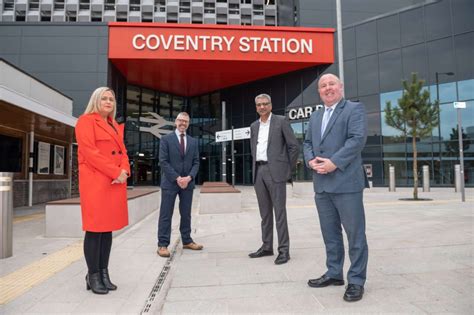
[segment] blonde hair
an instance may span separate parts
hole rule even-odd
[[[84,112],[84,114],[94,113],[98,113],[100,111],[100,107],[101,99],[104,93],[108,91],[110,91],[112,94],[114,98],[114,108],[112,112],[108,115],[114,120],[115,120],[117,107],[116,104],[116,97],[114,91],[108,87],[98,87],[92,94],[89,101],[87,106]]]

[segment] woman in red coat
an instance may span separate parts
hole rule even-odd
[[[86,277],[87,289],[91,289],[95,294],[106,294],[110,290],[118,289],[110,280],[108,272],[108,265],[112,242],[112,231],[118,230],[128,225],[128,216],[126,182],[130,170],[129,161],[123,139],[123,125],[118,125],[115,120],[116,110],[116,100],[113,91],[105,86],[94,91],[83,115],[79,118],[75,129],[78,146],[79,184],[83,229],[85,233],[84,246],[84,253],[88,268],[88,273]]]

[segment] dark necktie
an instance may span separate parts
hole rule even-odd
[[[180,134],[180,150],[181,156],[184,156],[185,154],[185,143],[184,138],[185,134]]]

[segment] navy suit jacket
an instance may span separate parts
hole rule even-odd
[[[187,142],[185,155],[181,156],[179,142],[175,132],[174,132],[162,137],[160,141],[159,156],[159,160],[162,173],[161,180],[161,189],[180,190],[180,188],[175,180],[180,176],[182,177],[191,176],[192,180],[185,189],[190,190],[194,189],[195,185],[194,181],[199,169],[199,162],[198,141],[186,134],[186,138]]]
[[[324,109],[313,112],[311,116],[306,134],[303,149],[306,164],[309,168],[308,161],[317,156],[328,158],[337,166],[336,170],[328,174],[319,174],[313,171],[313,178],[314,192],[319,193],[325,192],[332,193],[346,193],[359,192],[368,187],[368,183],[362,161],[361,153],[365,145],[367,136],[367,120],[364,106],[362,103],[354,102],[342,99],[336,107],[330,119],[323,135],[321,135],[321,127]]]

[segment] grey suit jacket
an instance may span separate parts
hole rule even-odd
[[[186,189],[194,189],[194,181],[199,169],[199,162],[198,141],[187,134],[186,139],[187,142],[185,155],[181,156],[180,151],[179,142],[175,132],[174,132],[162,137],[160,141],[159,154],[160,167],[162,172],[161,181],[161,189],[179,190],[181,189],[176,182],[177,177],[180,176],[184,177],[190,175],[193,179],[188,185]]]
[[[367,185],[367,180],[361,157],[361,153],[365,145],[367,136],[367,121],[364,104],[348,101],[344,99],[340,101],[332,115],[323,135],[321,135],[321,126],[324,110],[320,110],[316,111],[311,115],[303,147],[305,162],[309,168],[308,161],[317,156],[328,158],[337,166],[336,170],[328,174],[318,174],[313,171],[313,179],[314,191],[318,193],[326,192],[333,193],[340,193],[361,192]]]
[[[285,182],[291,179],[292,173],[295,168],[299,152],[297,140],[289,123],[283,116],[272,114],[270,124],[267,152],[268,163],[271,175],[275,182]],[[251,124],[251,152],[253,160],[252,167],[253,180],[255,183],[256,169],[256,151],[260,122],[258,120]]]

